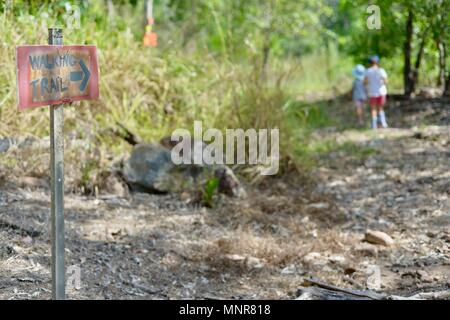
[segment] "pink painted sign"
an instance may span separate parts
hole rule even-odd
[[[17,62],[17,73],[19,110],[27,109],[41,106],[68,103],[74,101],[99,99],[99,77],[96,46],[66,46],[54,45],[32,46],[26,46],[19,46],[16,48]]]

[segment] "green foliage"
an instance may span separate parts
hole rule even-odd
[[[436,46],[436,40],[448,44],[450,40],[450,1],[446,0],[417,1],[403,0],[376,0],[369,3],[378,5],[381,10],[381,30],[368,30],[366,23],[368,15],[365,10],[368,6],[367,1],[357,1],[340,1],[338,15],[344,15],[348,17],[346,27],[339,31],[341,48],[355,58],[355,62],[366,64],[368,55],[377,54],[382,57],[382,63],[386,69],[391,70],[390,75],[394,75],[395,81],[395,87],[399,88],[403,64],[403,54],[406,40],[406,22],[409,12],[412,12],[414,22],[412,48],[414,58],[418,51],[420,42],[424,37],[427,45],[424,58],[426,66],[419,70],[419,78],[423,85],[435,85],[435,81],[438,71],[436,67],[438,63],[438,58]]]
[[[213,207],[213,202],[216,191],[219,185],[219,180],[216,178],[210,178],[206,183],[204,187],[203,193],[203,197],[202,202],[203,200],[203,205],[207,207]]]

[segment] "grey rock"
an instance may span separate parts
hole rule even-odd
[[[202,186],[211,179],[216,178],[219,183],[217,191],[224,194],[234,197],[245,197],[246,193],[241,184],[230,168],[225,165],[176,165],[172,162],[170,148],[160,144],[151,143],[136,145],[130,157],[124,163],[122,172],[125,180],[131,187],[134,190],[159,193],[180,192],[190,189],[194,189]]]
[[[161,181],[168,176],[170,171],[176,166],[171,162],[170,152],[165,148],[157,144],[142,144],[136,146],[133,151],[130,158],[124,163],[123,175],[126,181],[135,187],[139,187],[157,192],[167,192],[171,190],[161,185]]]
[[[7,152],[9,149],[14,143],[14,141],[12,139],[8,138],[4,138],[0,139],[0,153],[5,152]]]
[[[242,198],[246,197],[246,193],[244,189],[232,170],[228,167],[224,165],[218,165],[214,172],[219,181],[218,191],[233,197]]]

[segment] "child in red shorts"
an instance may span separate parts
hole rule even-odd
[[[369,102],[371,107],[372,121],[372,128],[377,130],[378,126],[378,121],[377,114],[379,117],[383,129],[388,127],[384,110],[384,106],[386,102],[387,90],[386,83],[387,85],[387,74],[385,70],[379,66],[379,57],[375,55],[370,57],[369,59],[371,66],[366,70],[365,75],[365,84],[366,84],[369,97]]]

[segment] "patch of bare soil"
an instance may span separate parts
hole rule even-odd
[[[266,180],[259,186],[247,186],[248,199],[237,200],[224,197],[216,208],[210,209],[193,206],[181,195],[152,195],[141,193],[119,196],[112,194],[97,197],[66,194],[66,264],[79,266],[81,270],[81,286],[68,289],[67,296],[71,299],[168,299],[194,298],[205,299],[289,299],[298,297],[297,291],[306,278],[315,277],[328,284],[351,289],[370,289],[378,292],[408,296],[420,292],[446,292],[450,285],[450,128],[448,118],[448,105],[422,103],[422,107],[407,103],[389,109],[391,124],[402,128],[371,132],[350,130],[316,134],[325,138],[335,137],[337,144],[351,142],[364,149],[370,148],[371,152],[361,154],[343,148],[319,157],[317,168],[306,177],[295,175]],[[48,187],[42,180],[8,176],[0,185],[0,299],[49,299],[51,295],[49,218],[50,198]],[[368,229],[385,233],[394,243],[388,245],[367,242],[364,237]],[[434,126],[427,121],[431,116]],[[425,111],[432,107],[433,113]]]

